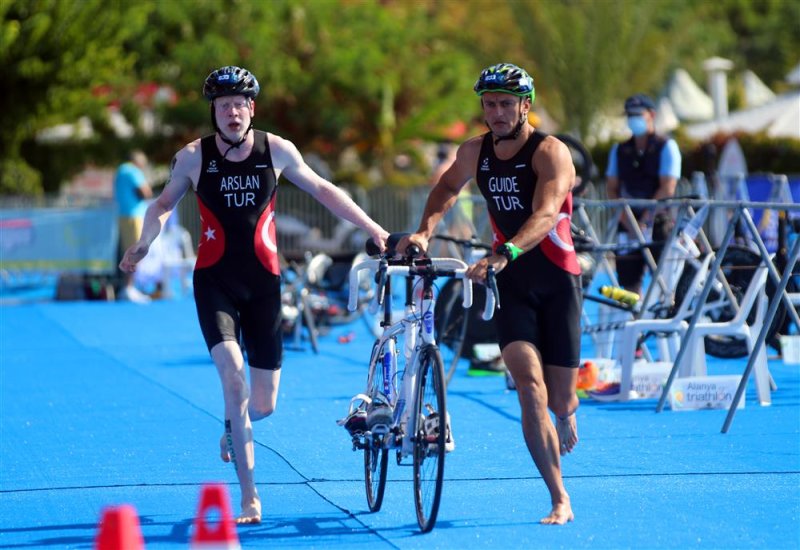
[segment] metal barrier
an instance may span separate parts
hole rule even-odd
[[[282,182],[277,192],[276,222],[277,228],[278,250],[287,257],[300,258],[308,251],[316,252],[315,241],[336,239],[338,229],[343,222],[307,193],[289,183]],[[429,187],[405,188],[383,187],[367,190],[362,188],[341,186],[366,213],[390,232],[405,231],[416,228]],[[177,210],[180,223],[189,230],[195,245],[199,242],[200,220],[197,200],[193,193],[189,193],[179,204]],[[348,243],[342,241],[342,252],[349,252]]]
[[[800,238],[796,239],[787,257],[786,266],[781,274],[773,263],[750,212],[754,208],[795,213],[800,214],[800,204],[789,204],[782,202],[714,201],[692,199],[646,200],[627,199],[623,200],[603,201],[577,199],[576,204],[577,218],[585,222],[591,218],[586,212],[593,209],[610,210],[613,214],[603,217],[611,222],[607,224],[599,242],[608,242],[613,236],[619,211],[630,220],[634,221],[632,208],[676,208],[681,212],[689,212],[707,206],[712,209],[729,209],[732,213],[708,276],[709,280],[713,280],[719,272],[727,249],[733,241],[734,233],[741,221],[750,241],[757,249],[761,262],[768,270],[769,277],[777,286],[775,297],[770,304],[762,329],[755,343],[721,432],[727,433],[738,405],[755,364],[757,354],[765,343],[768,330],[774,319],[781,301],[786,307],[786,311],[796,326],[800,327],[800,318],[786,289],[800,251]],[[656,408],[656,412],[661,412],[674,380],[688,352],[688,346],[682,346],[678,352]],[[684,337],[687,342],[702,314],[702,308],[696,308]],[[654,281],[658,283],[659,268],[651,254],[645,254],[646,259],[652,270]],[[704,285],[698,300],[701,304],[706,302],[711,291],[711,285]],[[697,235],[706,250],[713,249],[702,229]],[[647,243],[644,235],[638,230],[636,237],[641,244]],[[669,238],[674,239],[678,229],[677,224]],[[738,305],[728,287],[733,305]],[[595,237],[598,231],[592,226]],[[595,215],[595,220],[602,217]]]

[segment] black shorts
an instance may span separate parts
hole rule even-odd
[[[615,259],[616,268],[619,285],[625,288],[633,288],[641,286],[645,271],[646,263],[642,249],[617,252]],[[660,262],[660,256],[664,248],[663,243],[669,235],[671,228],[671,218],[659,214],[655,219],[652,234],[653,243],[649,248],[656,263]],[[620,224],[618,228],[618,233],[626,233],[625,227]],[[636,238],[628,236],[628,242],[636,242]]]
[[[544,364],[572,368],[576,368],[580,365],[582,293],[580,277],[571,275],[554,267],[544,280],[546,284],[539,284],[539,277],[543,273],[517,266],[516,262],[500,272],[497,279],[501,308],[495,312],[499,344],[501,349],[513,341],[526,341],[534,345],[540,353]]]
[[[641,286],[643,279],[646,264],[643,254],[640,250],[630,250],[628,251],[621,251],[616,254],[615,261],[617,276],[619,284],[624,288],[633,289]]]
[[[283,347],[281,324],[281,303],[280,278],[263,270],[250,270],[248,277],[239,273],[231,275],[230,271],[216,266],[195,270],[193,278],[195,300],[199,323],[209,351],[222,341],[240,341],[240,333],[246,350],[248,363],[253,368],[276,370],[281,368]]]

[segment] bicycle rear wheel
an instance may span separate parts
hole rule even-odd
[[[380,510],[384,494],[387,476],[388,456],[388,451],[382,446],[382,439],[372,437],[364,450],[364,459],[365,485],[368,505],[371,512],[376,512]]]
[[[311,307],[310,302],[305,294],[301,294],[302,306],[302,311],[303,323],[308,331],[309,341],[312,349],[315,354],[319,354],[319,349],[317,335],[318,331]]]
[[[442,359],[436,346],[430,345],[422,350],[416,388],[416,432],[414,436],[413,468],[414,474],[414,497],[418,523],[423,533],[431,531],[435,524],[439,507],[443,482],[447,433],[444,373]]]
[[[580,197],[597,176],[597,168],[594,164],[590,153],[583,143],[573,136],[566,134],[557,134],[554,136],[564,143],[569,149],[578,178],[578,182],[572,192],[575,197]]]
[[[757,267],[761,262],[760,255],[743,246],[732,245],[727,248],[721,266],[721,270],[738,301],[742,298],[748,287]],[[717,358],[740,358],[749,356],[745,339],[733,336],[708,335],[704,340],[706,353]],[[776,336],[787,314],[785,306],[781,303],[766,336],[766,343],[778,350],[779,340]],[[676,288],[676,303],[680,303],[695,272],[694,266],[687,263]],[[730,303],[722,309],[710,312],[709,317],[716,322],[728,321],[734,317],[736,312]],[[777,288],[772,280],[768,279],[766,293],[770,301],[774,299]],[[708,301],[713,302],[721,297],[715,289],[709,293]],[[751,312],[747,322],[750,326],[754,321],[756,312]]]

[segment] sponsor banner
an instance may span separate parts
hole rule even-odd
[[[710,409],[729,409],[731,405],[741,379],[741,375],[721,375],[714,376],[675,378],[670,391],[670,402],[672,410],[679,411]],[[743,397],[736,409],[744,408],[745,400]]]
[[[784,364],[789,365],[800,365],[800,335],[780,335],[781,353]]]
[[[0,210],[0,268],[12,272],[30,271],[35,272],[60,272],[69,271],[99,273],[113,272],[116,268],[118,233],[115,208],[111,204],[103,206],[79,208],[45,208]]]
[[[671,372],[672,362],[652,362],[636,361],[633,366],[630,399],[660,399],[666,380]]]

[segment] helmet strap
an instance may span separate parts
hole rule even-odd
[[[500,141],[509,140],[515,140],[520,134],[524,124],[524,120],[520,119],[514,131],[508,135],[502,136],[496,136],[494,139],[494,144],[497,145]]]
[[[527,117],[524,113],[520,113],[520,118],[513,132],[510,133],[504,136],[494,136],[494,145],[496,145],[500,142],[506,140],[516,140],[519,136],[523,127],[527,121]]]
[[[212,123],[215,131],[223,142],[230,145],[223,155],[223,159],[224,161],[230,151],[235,148],[239,148],[246,140],[249,133],[253,128],[252,118],[248,127],[243,136],[238,142],[234,142],[226,137],[219,128],[216,122],[214,105],[212,100],[211,107],[211,113]]]
[[[223,160],[225,160],[228,154],[231,150],[235,148],[239,148],[246,140],[248,135],[253,127],[252,120],[250,124],[243,136],[238,142],[234,142],[226,137],[221,131],[216,130],[223,142],[227,143],[229,146],[223,155]]]

